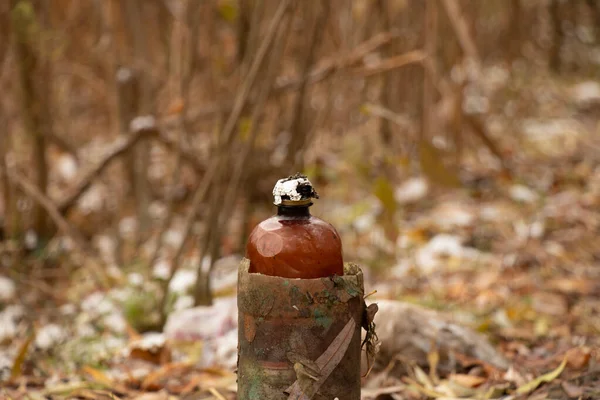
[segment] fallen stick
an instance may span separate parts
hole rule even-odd
[[[61,232],[72,239],[78,251],[92,260],[90,264],[99,284],[104,287],[108,287],[109,278],[100,266],[101,262],[90,245],[84,238],[82,234],[65,219],[56,206],[53,201],[40,191],[34,184],[30,182],[23,176],[17,172],[15,167],[7,164],[6,169],[6,173],[9,179],[25,193],[41,206],[45,210]]]

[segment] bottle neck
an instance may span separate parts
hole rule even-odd
[[[311,216],[309,208],[310,204],[309,205],[293,206],[289,206],[281,205],[277,206],[277,215],[280,216],[300,218],[308,218]]]

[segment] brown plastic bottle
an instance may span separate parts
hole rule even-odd
[[[254,228],[250,235],[246,249],[246,256],[250,261],[249,272],[281,277],[310,279],[343,274],[342,244],[339,234],[332,225],[310,214],[309,208],[312,204],[311,198],[319,198],[311,184],[305,176],[298,174],[278,181],[273,191],[278,209],[277,214],[263,221]]]

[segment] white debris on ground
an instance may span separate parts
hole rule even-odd
[[[99,324],[108,332],[119,335],[127,332],[127,322],[121,306],[116,303],[125,302],[130,295],[130,290],[124,289],[114,289],[107,293],[95,292],[85,298],[80,305],[83,312],[79,314],[76,323],[76,328],[81,336],[92,336],[98,333],[94,325]],[[142,278],[140,274],[129,274],[128,279],[135,282]]]
[[[164,259],[160,259],[154,264],[153,268],[153,272],[152,273],[153,277],[160,279],[167,279],[170,275],[171,268],[171,264],[168,260]]]
[[[51,323],[43,326],[37,331],[35,339],[35,343],[36,347],[42,350],[48,350],[60,343],[68,337],[66,330],[62,326],[55,324]]]
[[[214,293],[218,293],[228,291],[235,291],[237,287],[238,272],[238,268],[241,261],[242,257],[234,254],[229,256],[223,257],[216,261],[210,278],[211,280],[211,286]]]
[[[235,367],[237,351],[237,296],[216,298],[212,306],[201,306],[185,310],[173,312],[169,317],[164,329],[165,337],[175,346],[182,343],[202,342],[202,355],[198,363],[202,366],[210,366],[219,365],[225,367]]]
[[[576,120],[566,119],[551,119],[537,120],[533,119],[525,120],[522,124],[522,130],[525,140],[532,148],[545,155],[551,157],[565,156],[574,153],[584,129]]]
[[[600,101],[600,84],[596,81],[585,81],[574,85],[571,89],[571,97],[574,103],[578,104],[583,105],[590,102],[596,101]]]
[[[14,282],[10,279],[4,276],[0,275],[0,301],[7,301],[11,300],[15,297],[16,293],[16,286]]]
[[[124,238],[129,240],[133,239],[135,234],[137,230],[137,218],[130,216],[122,218],[119,222],[119,234]]]
[[[158,220],[163,220],[167,215],[167,207],[163,202],[157,201],[152,201],[148,208],[148,214],[149,214],[151,218]]]
[[[97,316],[106,314],[111,312],[115,310],[115,305],[113,301],[105,294],[101,292],[94,292],[88,296],[81,302],[81,306],[82,310],[91,316]]]
[[[16,336],[18,332],[18,324],[21,318],[25,315],[25,311],[23,307],[19,305],[10,305],[0,312],[0,343],[8,340],[12,340]]]
[[[169,285],[169,290],[173,293],[184,293],[192,288],[197,278],[197,273],[195,270],[185,269],[179,269],[174,275]]]
[[[440,269],[448,264],[448,258],[468,260],[473,260],[481,256],[481,253],[476,249],[463,246],[461,238],[455,235],[443,234],[438,234],[431,239],[426,245],[417,250],[415,257],[415,263],[420,270],[425,273],[430,273]]]
[[[459,227],[466,227],[472,225],[475,221],[475,212],[473,208],[467,204],[464,204],[456,202],[443,202],[433,209],[429,214],[427,218],[431,224],[443,230],[447,230]]]
[[[131,351],[137,349],[147,351],[153,353],[159,352],[166,344],[166,337],[163,333],[155,332],[148,332],[143,335],[138,339],[132,341],[126,349],[124,349],[124,355],[130,355]]]
[[[164,331],[167,337],[177,340],[208,340],[216,338],[232,329],[237,328],[237,299],[235,295],[229,297],[217,298],[212,306],[201,306],[173,313],[169,317],[165,326]]]
[[[518,184],[511,186],[509,192],[510,196],[514,201],[526,203],[534,203],[539,199],[539,195],[534,191],[526,186]]]
[[[428,193],[429,189],[429,185],[426,179],[422,177],[416,177],[407,180],[403,183],[396,189],[394,193],[394,197],[397,202],[401,204],[413,203],[423,199]]]
[[[117,244],[113,236],[109,235],[97,235],[93,237],[92,244],[98,249],[100,257],[106,262],[110,264],[114,262],[115,249]]]
[[[90,186],[80,198],[77,204],[77,208],[81,210],[84,214],[88,214],[102,211],[106,202],[108,194],[108,190],[107,186],[102,183],[96,182]]]
[[[178,248],[184,239],[184,235],[182,230],[173,228],[166,231],[164,237],[164,244],[175,249],[176,248]]]
[[[72,181],[76,177],[78,169],[77,161],[72,155],[65,153],[66,154],[61,154],[57,161],[56,166],[58,174],[61,180],[68,182]]]

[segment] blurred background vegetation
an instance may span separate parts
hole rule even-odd
[[[600,90],[594,85],[600,71],[600,2],[589,0],[321,0],[9,0],[0,3],[0,229],[2,270],[42,294],[74,280],[84,293],[92,287],[111,287],[132,270],[153,281],[152,301],[132,298],[127,312],[145,316],[144,307],[162,312],[144,328],[161,326],[174,300],[167,292],[177,271],[184,267],[197,271],[191,291],[196,305],[211,303],[211,278],[219,259],[244,253],[245,239],[254,225],[273,212],[271,190],[276,180],[299,171],[307,174],[321,195],[312,212],[333,223],[342,234],[346,259],[363,263],[375,273],[402,265],[406,239],[432,238],[430,228],[404,229],[423,207],[431,209],[456,193],[478,203],[497,198],[504,188],[522,203],[530,203],[535,191],[551,192],[559,180],[578,173],[583,153],[572,150],[571,121],[593,121]],[[469,226],[472,246],[484,250],[494,249],[495,236],[479,226]],[[566,115],[566,126],[537,121]],[[441,210],[435,219],[458,218],[450,211]],[[588,82],[574,94],[573,84]],[[586,164],[589,171],[596,169],[594,159]],[[551,182],[540,178],[553,170]]]

